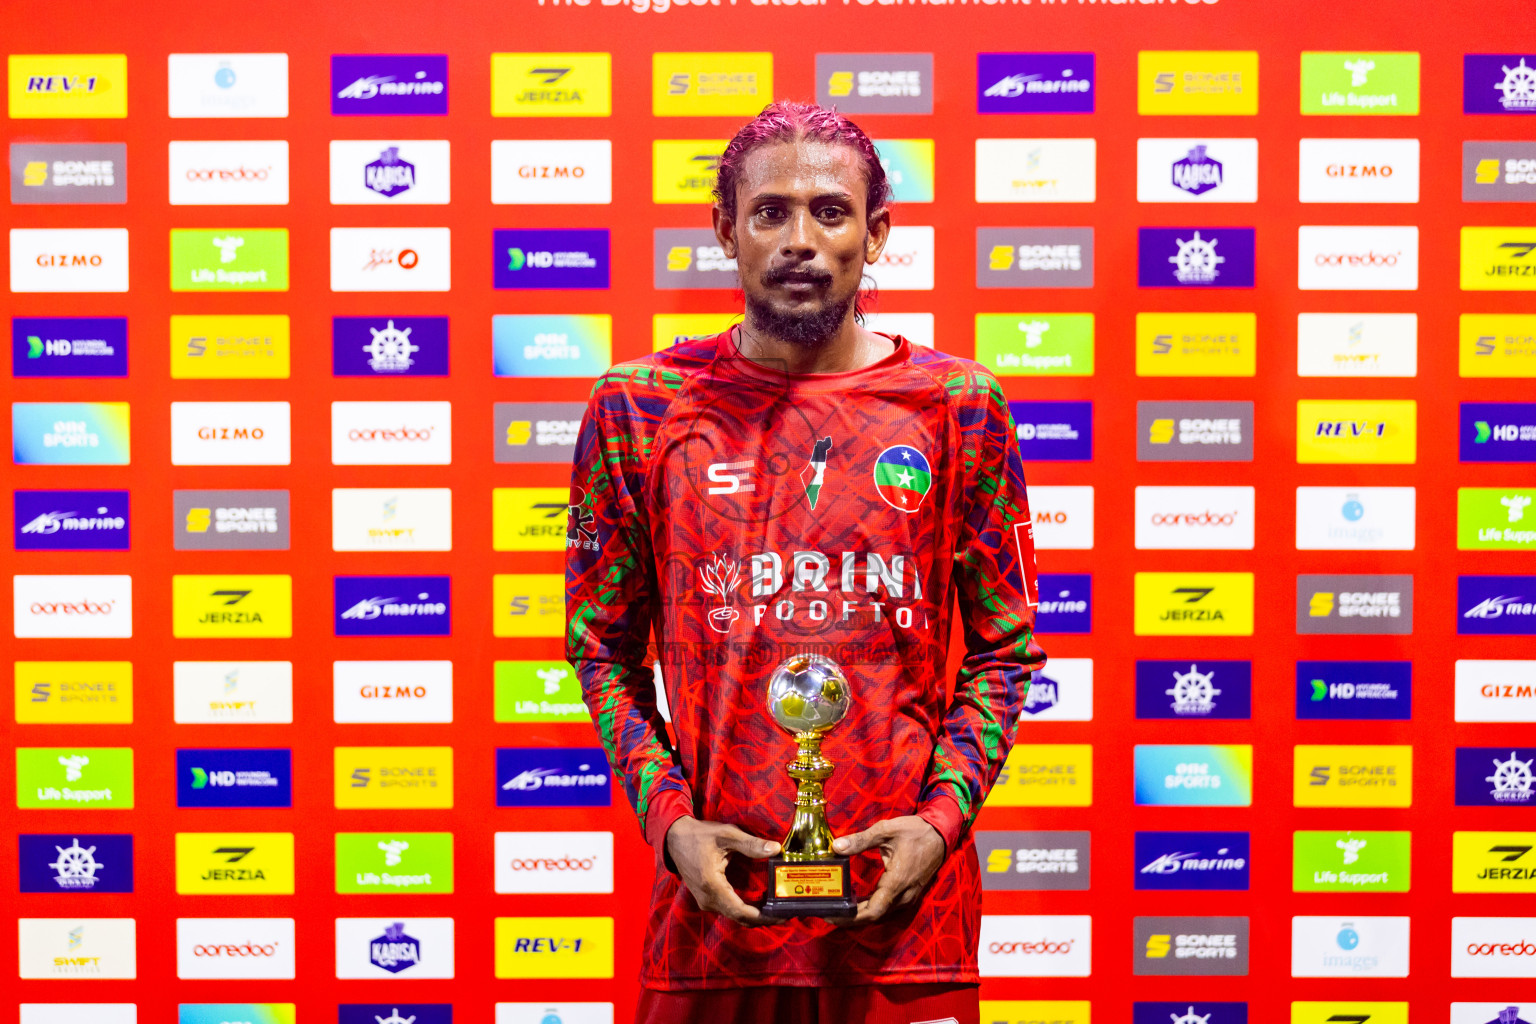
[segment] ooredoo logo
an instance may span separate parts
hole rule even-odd
[[[1303,226],[1298,229],[1298,288],[1304,290],[1416,290],[1418,286],[1419,239],[1417,227],[1379,226]]]
[[[177,923],[177,976],[181,979],[291,979],[295,977],[295,924],[292,918],[178,918]]]
[[[1220,549],[1251,550],[1254,545],[1255,492],[1253,487],[1144,487],[1136,487],[1136,548],[1141,549]]]
[[[14,636],[18,638],[127,638],[132,636],[132,580],[130,576],[40,575],[16,575],[13,579]]]
[[[1536,917],[1452,917],[1451,977],[1526,978],[1536,977]]]
[[[172,141],[169,145],[169,196],[171,205],[286,205],[289,200],[289,146],[287,140],[267,141]]]
[[[1089,975],[1091,960],[1091,917],[1084,915],[983,915],[978,955],[980,972],[983,977],[1084,977]]]
[[[276,957],[279,943],[257,944],[246,942],[242,944],[197,944],[192,947],[192,956],[197,957]]]
[[[451,462],[451,404],[447,402],[332,402],[332,462],[337,465],[445,465]]]
[[[499,893],[611,893],[613,889],[613,836],[611,832],[498,832],[495,837],[495,891]]]

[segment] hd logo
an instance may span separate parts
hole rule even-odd
[[[292,636],[292,577],[287,575],[212,576],[198,575],[174,575],[173,580],[173,636],[180,638],[288,638]]]
[[[1134,635],[1227,635],[1252,636],[1254,627],[1254,577],[1252,573],[1165,573],[1137,572],[1134,585]]]
[[[753,116],[773,98],[773,55],[769,52],[657,52],[652,55],[652,103],[654,116]]]
[[[176,856],[176,892],[183,895],[246,894],[292,895],[295,891],[294,838],[293,833],[177,833],[175,838]]]

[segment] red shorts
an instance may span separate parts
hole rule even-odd
[[[846,986],[819,988],[782,986],[672,992],[642,989],[634,1024],[980,1024],[979,985],[943,983],[939,984],[897,984],[878,986]]]

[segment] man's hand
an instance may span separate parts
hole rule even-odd
[[[874,892],[858,906],[856,918],[839,920],[842,925],[861,925],[879,921],[894,907],[905,907],[916,900],[932,880],[946,857],[946,844],[937,830],[921,817],[913,815],[882,820],[864,831],[835,839],[833,846],[834,852],[841,855],[852,855],[871,849],[879,848],[884,864],[884,872]]]
[[[702,910],[720,914],[741,925],[750,927],[774,923],[774,919],[763,917],[757,908],[744,902],[727,881],[725,871],[731,852],[755,859],[763,859],[778,853],[781,844],[755,837],[733,825],[681,817],[669,827],[665,840],[666,850],[683,881]]]

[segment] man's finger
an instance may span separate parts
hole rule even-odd
[[[779,851],[781,844],[754,836],[736,827],[731,827],[718,834],[717,843],[722,849],[739,853],[750,858],[759,859],[770,857]]]
[[[885,841],[886,833],[883,821],[863,831],[840,837],[833,841],[833,851],[840,855],[854,855],[879,846]]]

